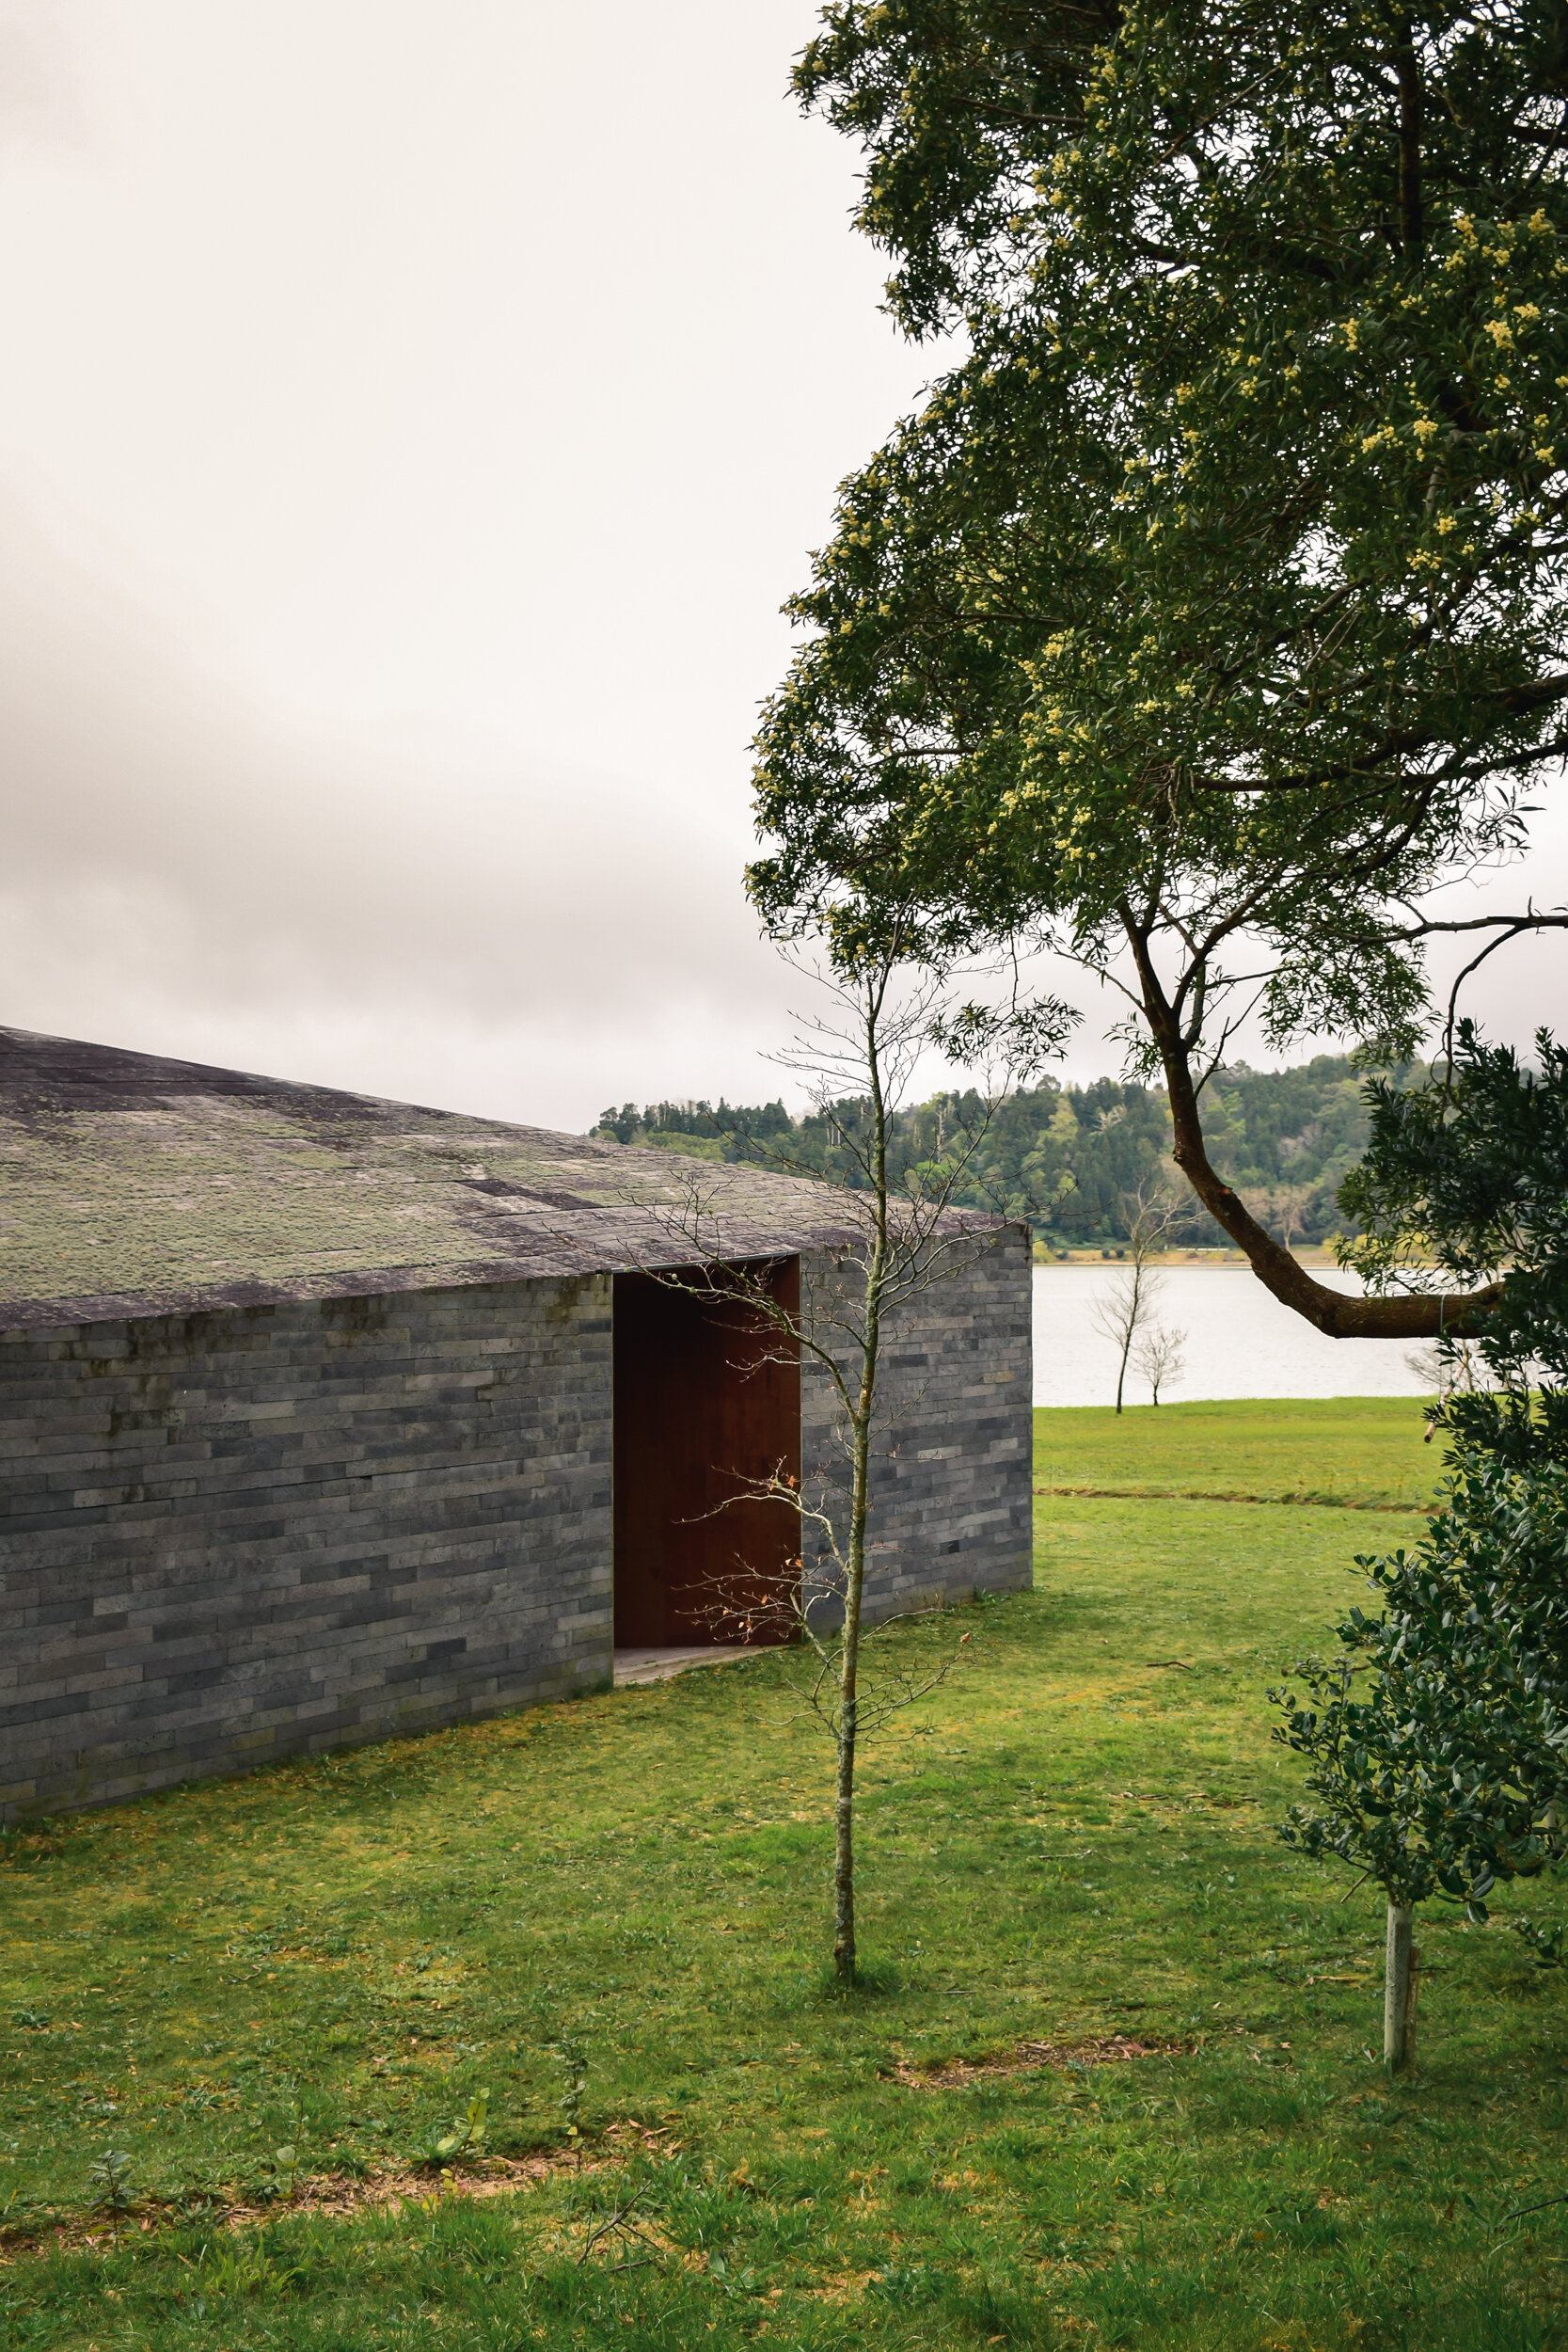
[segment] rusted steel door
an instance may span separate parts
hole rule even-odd
[[[786,1639],[790,1622],[779,1604],[802,1545],[800,1519],[791,1504],[752,1497],[749,1486],[779,1470],[799,1480],[800,1470],[800,1397],[798,1349],[751,1300],[689,1295],[648,1275],[614,1277],[613,1405],[614,1640],[618,1648]],[[798,1311],[800,1264],[794,1257],[752,1268],[783,1307]]]

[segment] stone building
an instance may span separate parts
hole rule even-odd
[[[793,1510],[736,1496],[738,1483],[783,1465],[831,1495],[836,1460],[832,1381],[657,1276],[695,1258],[688,1226],[699,1184],[703,1261],[756,1269],[811,1322],[856,1237],[850,1198],[775,1175],[0,1028],[0,1818],[104,1802],[178,1781],[606,1687],[616,1644],[654,1646],[715,1639],[703,1601],[716,1561],[775,1570],[801,1547]],[[871,1613],[1027,1584],[1030,1479],[1029,1254],[1022,1229],[972,1220],[971,1244],[913,1304],[884,1357],[889,1434],[878,1451]]]

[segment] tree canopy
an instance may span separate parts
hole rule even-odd
[[[1568,42],[1554,10],[1224,5],[1085,9],[1017,0],[892,0],[830,8],[796,75],[800,94],[867,149],[862,224],[892,255],[891,306],[911,333],[960,326],[969,350],[841,492],[835,532],[792,612],[809,633],[759,735],[757,904],[776,930],[825,920],[848,944],[915,910],[931,954],[1019,937],[1067,950],[1128,993],[1133,1074],[1164,1072],[1179,1164],[1273,1289],[1327,1330],[1421,1334],[1437,1327],[1430,1300],[1350,1300],[1306,1277],[1211,1163],[1199,1113],[1204,1076],[1252,1003],[1276,1043],[1307,1028],[1352,1037],[1389,1057],[1411,1052],[1426,1016],[1425,941],[1466,922],[1429,912],[1433,889],[1522,842],[1528,779],[1567,747],[1562,453],[1568,461],[1568,192],[1562,173]]]

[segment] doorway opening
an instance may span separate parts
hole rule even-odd
[[[741,1297],[693,1295],[645,1274],[619,1274],[613,1279],[613,1481],[614,1643],[617,1653],[692,1652],[784,1641],[792,1629],[778,1597],[802,1545],[800,1518],[790,1503],[748,1496],[747,1486],[779,1471],[800,1476],[800,1390],[798,1350],[756,1305]],[[800,1310],[800,1261],[790,1258],[744,1266],[748,1279],[765,1279],[771,1295],[793,1315]]]

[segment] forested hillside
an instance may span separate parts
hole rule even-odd
[[[974,1178],[958,1198],[1029,1216],[1039,1237],[1058,1248],[1114,1245],[1126,1239],[1127,1197],[1166,1167],[1169,1123],[1164,1090],[1102,1078],[1085,1087],[1047,1082],[1012,1097],[1000,1110],[976,1157]],[[1322,1056],[1291,1070],[1263,1073],[1241,1063],[1218,1071],[1203,1093],[1205,1126],[1214,1162],[1270,1230],[1287,1243],[1321,1241],[1344,1223],[1334,1199],[1339,1180],[1363,1150],[1367,1133],[1361,1073],[1346,1057]],[[837,1103],[828,1114],[793,1120],[782,1103],[735,1106],[720,1101],[612,1107],[602,1116],[597,1135],[715,1158],[757,1161],[853,1178],[852,1159],[841,1137],[859,1123],[861,1104]],[[937,1159],[960,1144],[981,1109],[974,1096],[942,1094],[904,1115],[897,1123],[902,1166]],[[1196,1246],[1218,1245],[1225,1236],[1198,1211],[1187,1236]]]

